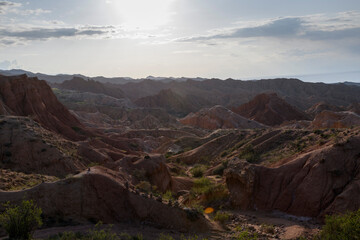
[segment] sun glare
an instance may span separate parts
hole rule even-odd
[[[148,30],[152,30],[167,24],[170,20],[171,15],[173,14],[171,11],[171,4],[175,1],[173,0],[121,0],[119,1],[113,1],[116,6],[116,10],[121,18],[123,23],[126,28],[135,29]]]

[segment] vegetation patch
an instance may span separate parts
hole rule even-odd
[[[231,216],[232,215],[226,212],[219,211],[217,212],[216,213],[213,219],[216,221],[221,223],[222,224],[226,223],[228,220],[229,222],[229,220]]]
[[[205,169],[206,171],[206,166],[202,165],[196,165],[190,170],[190,174],[191,173],[193,177],[198,178],[199,178],[203,177],[204,173]]]
[[[324,240],[346,240],[359,239],[360,233],[360,208],[358,211],[345,213],[347,214],[339,215],[327,216],[325,220],[325,225],[323,226],[321,231],[315,239]]]
[[[241,152],[239,156],[239,158],[246,159],[247,162],[252,163],[256,163],[260,161],[260,154],[259,154],[256,152],[251,144],[250,144],[246,146],[245,147]]]
[[[0,216],[0,222],[1,226],[5,229],[8,234],[10,239],[31,239],[34,230],[42,225],[42,220],[41,218],[42,210],[36,206],[32,200],[23,200],[20,205],[11,205],[9,201],[5,206],[4,204],[5,210]]]

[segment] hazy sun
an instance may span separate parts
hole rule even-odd
[[[168,23],[172,14],[171,9],[171,5],[175,0],[113,0],[114,5],[125,27],[133,29],[139,28],[140,29],[149,30],[157,28]]]

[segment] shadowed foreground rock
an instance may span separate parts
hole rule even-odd
[[[288,213],[301,216],[321,217],[327,214],[337,213],[357,210],[360,206],[360,137],[356,136],[334,145],[325,147],[299,156],[290,162],[279,167],[275,168],[269,168],[257,165],[253,165],[239,159],[235,159],[230,162],[227,171],[225,172],[226,182],[230,192],[232,204],[242,209],[279,210]]]
[[[70,178],[53,183],[44,183],[26,191],[10,192],[0,192],[0,202],[3,203],[9,201],[16,203],[21,202],[22,198],[34,199],[38,205],[43,211],[45,217],[63,217],[78,222],[87,222],[91,220],[101,221],[105,223],[128,222],[146,222],[155,226],[183,231],[208,231],[210,226],[208,222],[203,216],[199,215],[196,220],[191,220],[186,212],[180,208],[170,207],[151,198],[144,197],[127,190],[122,176],[113,171],[98,167],[96,167]]]

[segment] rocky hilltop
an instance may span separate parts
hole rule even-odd
[[[69,139],[77,140],[86,138],[79,133],[84,130],[82,124],[61,104],[45,81],[38,80],[37,78],[30,78],[25,75],[15,76],[0,76],[0,95],[3,114],[7,114],[21,116],[29,116],[46,128],[62,135]]]
[[[340,107],[328,104],[324,102],[320,102],[314,105],[310,108],[306,110],[306,113],[313,117],[314,118],[317,114],[321,113],[321,112],[326,110],[336,112],[342,111],[346,110],[342,107]]]
[[[244,117],[264,124],[270,126],[274,126],[279,125],[287,121],[296,120],[309,120],[305,113],[301,111],[287,103],[284,99],[280,98],[276,93],[264,93],[258,95],[253,99],[251,101],[233,109],[233,111]]]
[[[264,126],[258,122],[247,119],[239,115],[224,107],[218,105],[211,108],[207,108],[203,109],[196,113],[192,113],[185,117],[179,120],[183,124],[212,130],[216,129],[227,128],[241,128],[245,129],[254,128],[263,128]]]
[[[318,114],[317,114],[311,125],[314,128],[347,128],[356,126],[360,126],[360,115],[357,114],[353,112],[347,111],[340,112],[336,112],[325,110]]]

